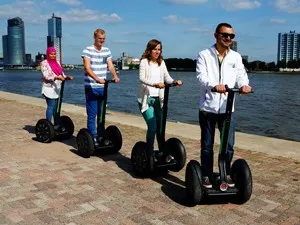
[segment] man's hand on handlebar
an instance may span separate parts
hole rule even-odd
[[[227,92],[226,87],[226,86],[222,84],[218,84],[220,85],[216,85],[215,88],[216,92],[220,93],[224,93],[226,96],[226,90]]]
[[[119,83],[120,81],[119,77],[117,76],[113,78],[113,79],[115,83]]]
[[[245,86],[242,86],[240,90],[240,94],[247,94],[251,92],[252,92],[252,87],[247,85],[243,85]]]
[[[105,84],[105,79],[97,78],[96,81],[97,83],[101,84]]]

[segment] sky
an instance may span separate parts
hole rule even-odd
[[[7,20],[19,16],[25,23],[25,37],[26,53],[32,54],[32,58],[39,53],[45,53],[46,47],[46,38],[48,34],[47,21],[54,14],[62,19],[63,36],[62,41],[62,49],[63,63],[72,64],[82,64],[81,54],[84,48],[93,44],[93,33],[99,27],[106,31],[106,45],[111,51],[114,59],[120,58],[122,51],[133,57],[140,58],[148,41],[155,38],[162,41],[164,58],[187,58],[196,59],[198,52],[216,43],[213,34],[218,23],[225,22],[230,23],[234,29],[238,46],[238,52],[242,55],[249,55],[249,61],[260,60],[268,62],[276,61],[277,51],[278,33],[293,31],[300,33],[300,0],[15,0],[0,0],[0,36],[7,34]],[[0,52],[3,52],[2,45],[2,38],[0,38]]]

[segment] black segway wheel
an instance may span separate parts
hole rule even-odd
[[[203,180],[202,173],[202,172],[200,164],[195,160],[191,160],[187,165],[185,176],[185,182],[187,194],[187,196],[192,205],[196,205],[200,203],[204,194],[203,187],[202,178]]]
[[[235,183],[236,187],[238,190],[238,192],[235,199],[236,203],[241,204],[247,202],[250,198],[252,194],[252,176],[251,171],[246,161],[242,159],[238,159],[233,163],[232,168],[232,178]]]
[[[108,126],[105,131],[105,139],[111,141],[113,146],[111,153],[116,153],[121,149],[122,145],[122,136],[120,130],[119,131],[118,127],[111,125],[113,126]]]
[[[71,119],[69,118],[71,117],[65,116],[61,116],[61,121],[62,125],[66,130],[67,134],[62,137],[65,138],[69,138],[73,135],[74,131],[74,125]]]
[[[173,156],[177,163],[174,166],[170,167],[170,170],[177,172],[181,170],[185,165],[186,161],[186,153],[185,148],[181,141],[179,139],[175,138],[171,138],[167,140],[166,144],[166,148],[167,148],[169,153]]]
[[[35,127],[35,131],[36,137],[39,142],[45,143],[49,143],[53,140],[55,136],[55,132],[53,124],[46,119],[40,119],[37,123]]]
[[[88,129],[84,128],[80,130],[77,135],[77,144],[79,155],[81,155],[83,157],[88,158],[95,153],[95,148],[93,138]]]
[[[144,177],[148,176],[153,170],[153,166],[154,162],[153,157],[149,157],[148,153],[148,148],[146,143],[141,141],[139,142],[137,142],[134,146],[131,153],[131,161],[134,173],[138,176],[143,177]]]

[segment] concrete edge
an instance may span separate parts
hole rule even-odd
[[[300,161],[300,142],[286,140],[254,135],[244,133],[236,132],[235,145],[237,148],[270,154],[270,155],[291,158],[295,160]],[[174,135],[199,141],[200,137],[200,129],[198,125],[195,125],[178,122],[167,122],[167,134]],[[113,111],[107,110],[106,121],[118,123],[143,129],[146,129],[146,125],[142,117],[134,115]],[[45,108],[46,106],[44,99],[27,96],[23,95],[0,91],[0,99],[14,101],[18,102],[22,104],[26,104]],[[84,106],[80,106],[64,103],[62,108],[63,112],[67,112],[76,114],[86,116],[86,111]],[[219,144],[219,135],[217,130],[215,143]]]

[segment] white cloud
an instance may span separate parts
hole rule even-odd
[[[57,0],[57,2],[67,5],[73,5],[71,6],[83,4],[79,1],[77,0]]]
[[[69,23],[78,22],[83,22],[81,23],[92,21],[98,21],[100,20],[100,16],[98,12],[97,14],[97,11],[89,9],[71,9],[64,12],[56,13],[58,15],[62,17],[63,22]]]
[[[40,24],[45,23],[50,16],[52,14],[44,15],[40,14],[38,5],[36,5],[34,1],[20,1],[12,4],[8,4],[0,5],[0,19],[7,19],[16,17],[20,17],[23,21],[27,23]]]
[[[97,11],[89,9],[72,9],[68,10],[66,12],[60,13],[62,18],[64,22],[68,23],[72,23],[77,22],[82,23],[96,21],[94,22],[113,23],[118,23],[122,21],[121,17],[114,13],[109,15],[107,14],[102,14]]]
[[[220,0],[221,4],[221,6],[225,9],[229,11],[240,10],[249,10],[257,8],[259,8],[261,5],[260,1],[254,0]]]
[[[202,4],[208,2],[208,0],[160,0],[160,2],[174,4],[187,4],[191,5],[196,4]]]
[[[285,24],[286,23],[286,19],[274,18],[271,19],[267,22],[270,24]]]
[[[176,15],[169,15],[165,17],[163,17],[163,19],[164,21],[171,24],[193,24],[197,22],[197,19],[188,19],[180,17]]]
[[[108,14],[104,14],[100,15],[101,21],[105,22],[106,23],[118,23],[122,22],[122,18],[118,15],[115,13],[113,13],[109,15]]]
[[[11,4],[0,5],[0,19],[4,19],[6,20],[10,18],[19,17],[27,24],[45,24],[50,17],[51,19],[52,11],[46,14],[42,13],[42,10],[49,8],[49,5],[42,5],[47,3],[36,1],[18,1]],[[120,16],[115,13],[109,14],[102,13],[98,11],[90,9],[72,8],[65,11],[55,11],[55,15],[61,17],[64,23],[80,23],[91,22],[96,21],[94,22],[113,23],[119,23],[123,20]],[[74,3],[79,1],[71,0],[66,0]],[[56,0],[59,1],[66,1],[64,0]]]
[[[186,31],[190,32],[198,32],[196,33],[208,32],[208,29],[193,27],[195,28],[191,28]]]
[[[275,7],[282,11],[290,13],[300,13],[300,1],[298,0],[275,0]]]
[[[190,28],[186,30],[186,33],[195,33],[199,36],[206,37],[210,36],[213,37],[213,32],[212,32],[209,30],[205,28],[193,27],[194,28]]]

